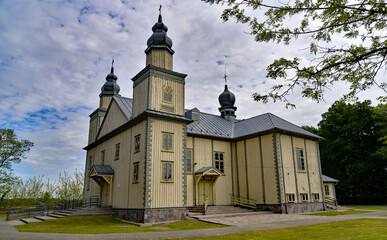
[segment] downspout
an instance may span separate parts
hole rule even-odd
[[[288,209],[287,202],[285,182],[284,171],[284,167],[282,155],[282,150],[281,137],[284,133],[285,135],[285,130],[281,135],[280,133],[279,139],[280,145],[281,161],[282,170],[283,184],[284,193],[285,207],[285,213],[288,214]]]

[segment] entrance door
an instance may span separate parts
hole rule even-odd
[[[205,199],[209,200],[208,201],[208,205],[212,205],[214,204],[213,199],[213,187],[211,182],[200,181],[198,184],[198,205],[205,205]]]
[[[102,181],[101,199],[101,207],[109,207],[110,193],[110,183],[109,185],[106,181]]]

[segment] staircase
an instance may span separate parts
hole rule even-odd
[[[338,207],[337,200],[333,198],[326,196],[325,197],[325,201],[327,208],[329,208],[333,210],[337,210]]]
[[[196,219],[203,220],[213,218],[235,217],[237,216],[256,215],[264,214],[268,214],[271,212],[263,211],[255,211],[251,209],[227,205],[229,206],[208,206],[204,214],[204,207],[202,206],[193,207],[189,208],[189,216]],[[202,212],[199,211],[199,209],[202,209]]]

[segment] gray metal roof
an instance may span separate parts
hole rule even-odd
[[[113,98],[117,104],[120,109],[127,119],[128,120],[130,120],[132,117],[132,111],[133,99],[128,98],[116,95],[114,95]]]
[[[99,175],[114,175],[114,170],[110,167],[112,166],[106,165],[93,165],[93,170],[94,168],[98,176]]]
[[[325,175],[322,175],[322,178],[323,182],[332,182],[336,183],[339,182],[339,181],[333,178],[329,177]]]
[[[274,115],[270,113],[267,113],[243,120],[238,120],[234,123],[226,120],[220,116],[201,112],[198,112],[199,116],[199,120],[187,125],[187,133],[209,136],[227,138],[237,138],[271,130],[282,130],[290,133],[317,138],[321,138],[321,137],[306,130]],[[195,109],[190,110],[186,110],[186,116],[189,117],[193,115],[189,112]]]
[[[219,173],[220,174],[222,174],[222,172],[216,168],[212,166],[207,166],[209,167],[204,167],[196,171],[195,170],[195,174],[201,174],[206,172],[212,169],[213,169]]]

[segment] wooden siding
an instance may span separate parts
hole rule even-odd
[[[284,171],[284,180],[286,192],[285,194],[294,194],[295,196],[295,201],[298,202],[299,195],[297,191],[296,184],[296,179],[295,172],[298,170],[294,168],[293,155],[292,145],[291,141],[291,137],[286,135],[281,135],[281,144],[282,156]]]
[[[96,139],[97,134],[101,124],[103,120],[103,118],[102,116],[98,116],[96,117],[90,121],[89,128],[89,135],[88,144],[89,144],[95,141]]]
[[[102,124],[98,138],[99,138],[110,132],[128,121],[126,117],[123,114],[120,109],[117,105],[116,102],[113,101],[105,116],[104,121]]]
[[[236,143],[237,155],[237,173],[239,177],[239,191],[240,197],[244,197],[247,198],[247,191],[246,172],[246,163],[245,158],[244,141],[240,141]]]
[[[296,164],[297,179],[297,183],[298,187],[299,195],[302,193],[307,193],[309,196],[310,197],[309,186],[309,181],[307,172],[308,170],[306,167],[306,163],[307,159],[305,154],[305,150],[304,139],[296,137],[293,137],[294,151],[294,157]],[[305,171],[298,170],[297,156],[296,153],[297,155],[296,149],[299,148],[300,148],[304,150],[305,170]],[[296,196],[299,198],[299,202],[302,202],[300,198],[300,196]],[[310,201],[310,199],[309,197],[309,200],[307,201]]]
[[[273,139],[272,134],[268,134],[270,135],[265,135],[261,137],[262,143],[262,148],[264,173],[265,195],[266,200],[266,204],[278,204],[279,202],[278,195],[277,182],[275,162],[274,156],[273,143]]]
[[[319,167],[318,159],[316,142],[311,140],[306,140],[307,157],[308,163],[308,167],[309,175],[311,190],[311,194],[316,193],[318,193],[320,197],[320,202],[324,201],[323,200],[322,198],[323,194],[321,192],[321,178],[320,174]]]
[[[151,78],[151,104],[150,108],[153,110],[170,113],[181,115],[184,115],[184,84],[179,82],[173,81],[161,77],[153,76]],[[167,87],[165,86],[170,86],[173,90],[172,99],[172,103],[167,103],[163,101],[163,87]],[[173,108],[173,111],[168,111],[162,108],[163,105]]]
[[[187,147],[188,149],[192,149],[192,169],[193,173],[192,174],[188,173],[187,176],[187,206],[194,206],[194,190],[195,192],[194,183],[194,171],[197,170],[196,165],[195,167],[194,157],[196,153],[194,149],[193,142],[193,137],[187,137]]]
[[[139,84],[133,88],[133,107],[132,112],[133,118],[135,117],[144,111],[148,108],[148,104],[149,98],[148,100],[149,92],[149,77],[145,79]]]
[[[214,190],[214,201],[215,205],[230,205],[231,201],[230,194],[232,194],[232,186],[231,163],[231,154],[230,143],[226,141],[221,141],[213,140],[213,152],[224,152],[224,174],[217,179],[215,183]],[[197,149],[196,152],[200,152],[200,149]]]
[[[151,156],[152,160],[151,165],[151,172],[150,197],[151,195],[150,203],[152,208],[169,207],[183,207],[183,176],[184,171],[183,166],[183,126],[181,123],[177,123],[154,119],[152,121],[152,141]],[[173,162],[173,182],[161,182],[162,176],[161,161],[168,161]],[[173,151],[162,151],[162,132],[173,133]]]
[[[149,52],[148,53],[146,57],[146,66],[150,64],[155,66],[167,69],[172,71],[173,69],[173,57],[168,51],[164,50],[156,50],[154,49]]]
[[[249,196],[250,199],[258,200],[258,203],[263,204],[263,195],[261,163],[260,155],[260,151],[259,138],[257,137],[250,139],[246,140],[246,147],[247,159],[248,169],[247,167],[248,174]]]

